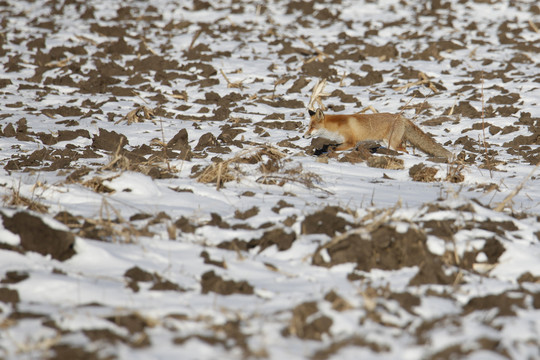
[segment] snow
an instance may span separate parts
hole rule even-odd
[[[62,345],[117,359],[432,359],[441,357],[471,359],[540,358],[540,251],[538,141],[532,136],[524,146],[508,144],[518,138],[536,135],[539,124],[538,45],[540,36],[529,23],[539,24],[538,5],[531,1],[441,1],[442,7],[431,12],[437,1],[428,4],[397,1],[232,1],[184,1],[158,0],[151,3],[97,0],[91,2],[7,1],[0,36],[0,196],[0,359],[61,358]],[[307,151],[312,141],[302,138],[308,120],[304,108],[281,105],[289,100],[306,103],[318,76],[306,75],[305,64],[317,64],[317,52],[302,40],[310,42],[332,59],[327,69],[337,71],[324,91],[340,90],[358,100],[347,104],[334,95],[322,101],[343,113],[354,113],[371,104],[380,112],[401,112],[453,153],[473,158],[459,165],[432,162],[420,150],[394,156],[403,161],[403,169],[374,168],[363,162],[342,161],[344,155],[318,157]],[[391,245],[414,228],[426,235],[424,258],[413,265],[359,270],[354,260],[325,267],[314,264],[315,253],[328,265],[355,229],[366,242],[381,224],[393,229],[388,245],[373,257],[393,251]],[[142,71],[143,84],[126,85],[133,75],[112,75],[116,87],[133,89],[132,96],[87,91],[53,82],[68,74],[75,82],[84,81],[100,62],[112,62],[131,72],[133,61],[155,55],[189,68]],[[8,230],[9,219],[20,211],[27,211],[55,231],[75,233],[74,256],[64,261],[25,248],[24,234]],[[197,151],[191,160],[163,154],[162,147],[182,129],[187,129],[191,150],[207,132],[218,138],[226,126],[245,131],[234,137],[241,145],[217,141],[232,152]],[[129,152],[147,146],[154,151],[129,169],[107,167],[115,154],[93,144],[102,129],[127,136]],[[272,172],[260,170],[274,160],[268,153],[255,163],[232,162],[234,179],[219,185],[197,181],[196,171],[219,161],[254,157],[268,147],[283,154]],[[306,232],[306,218],[333,205],[347,225],[333,235]],[[51,152],[94,150],[96,157],[78,157],[66,152],[69,164],[53,170],[43,169],[55,161],[41,158],[16,170],[8,166],[44,148]],[[230,283],[248,282],[254,293],[221,294],[213,289],[204,294],[203,275],[210,271]],[[124,39],[135,51],[129,54],[108,54],[106,48],[119,38],[90,28],[94,25],[125,27]],[[366,45],[394,45],[398,57],[362,55],[361,60],[339,59],[341,52],[359,50],[362,54]],[[290,248],[250,246],[276,228],[295,236]],[[453,281],[411,285],[431,259]],[[65,66],[48,65],[40,80],[30,80],[45,64],[37,64],[36,55],[64,46],[72,48],[50,61],[68,60]],[[421,84],[400,91],[399,87],[418,80],[404,75],[402,68],[424,72],[440,91],[436,93]],[[123,116],[140,105],[160,110],[156,117],[128,125]],[[491,106],[492,114],[484,119],[446,112],[464,101],[478,111]],[[438,170],[434,182],[413,181],[409,169],[420,163]],[[44,136],[84,128],[90,135],[47,144]],[[277,114],[279,125],[298,120],[302,125],[293,129],[264,127],[265,117]],[[224,96],[240,94],[240,100],[222,105],[230,111],[225,120],[214,119]],[[502,302],[474,308],[471,303],[488,295],[507,296]],[[368,86],[359,85],[353,75],[363,78],[377,70],[384,80]],[[133,280],[125,274],[136,266],[149,274],[152,280]],[[316,310],[304,319],[294,310],[312,301]],[[73,228],[54,215],[67,211],[79,221]],[[489,100],[509,93],[520,95],[512,105]],[[53,111],[63,106],[79,108],[84,115],[62,115]],[[443,46],[436,54],[416,59],[432,42]],[[333,321],[329,329],[323,331],[313,324],[324,315]],[[108,331],[120,339],[92,338],[91,331]],[[452,183],[445,178],[458,167],[464,181]],[[98,192],[86,183],[96,179],[112,192]],[[188,59],[186,54],[191,45],[210,47]],[[493,169],[486,168],[483,140],[487,141]],[[143,171],[154,167],[172,177],[153,177]],[[299,92],[288,92],[298,78],[308,82]],[[27,121],[29,141],[20,135],[19,120]],[[487,243],[499,243],[504,250],[497,258]],[[210,65],[217,73],[207,77],[200,65]],[[423,122],[441,117],[450,119],[432,126]],[[94,19],[83,19],[82,12],[93,7]],[[82,169],[81,178],[68,182],[67,176]],[[180,289],[154,289],[167,281]],[[335,18],[319,19],[317,13],[328,10]],[[255,208],[259,212],[244,220],[240,214]],[[29,47],[29,41],[44,39],[45,46]],[[501,212],[494,210],[511,194],[511,199]],[[221,101],[206,101],[209,92],[215,92]],[[245,250],[223,245],[236,242],[246,245]],[[513,299],[509,307],[516,315],[499,315]],[[53,20],[56,30],[37,24]],[[193,231],[177,225],[186,218]],[[509,115],[502,112],[505,106],[518,109]],[[186,90],[187,99],[170,96]],[[10,123],[18,135],[6,135]],[[331,300],[331,291],[347,304]],[[424,103],[428,113],[414,111]],[[47,206],[43,214],[33,204]],[[120,20],[122,10],[132,15]],[[394,253],[404,257],[411,249]],[[214,79],[208,86],[196,83]],[[29,276],[17,281],[19,272]]]

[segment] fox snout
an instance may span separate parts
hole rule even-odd
[[[304,139],[308,139],[314,136],[313,135],[313,134],[315,130],[311,125],[304,134],[303,137]]]

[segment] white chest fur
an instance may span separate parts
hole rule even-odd
[[[312,136],[315,137],[322,137],[332,141],[335,141],[339,143],[343,143],[344,141],[344,137],[340,134],[336,132],[329,131],[325,128],[321,128],[313,132]]]

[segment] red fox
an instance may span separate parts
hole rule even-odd
[[[340,151],[355,147],[358,142],[367,140],[384,141],[392,149],[407,152],[403,143],[407,141],[424,152],[437,157],[443,157],[450,161],[453,157],[452,153],[444,148],[409,120],[398,114],[383,113],[343,115],[338,114],[330,115],[325,115],[319,107],[315,110],[308,109],[311,118],[308,130],[304,133],[304,138],[309,138],[313,136],[318,136],[334,140],[341,144],[334,149]]]

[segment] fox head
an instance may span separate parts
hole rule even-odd
[[[319,109],[314,110],[310,109],[309,108],[308,113],[310,117],[310,121],[309,126],[307,130],[303,136],[305,138],[309,138],[320,132],[318,131],[324,128],[324,121],[325,117],[323,111]]]

